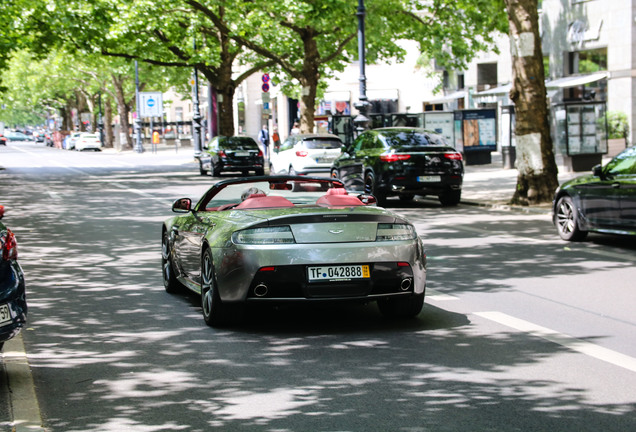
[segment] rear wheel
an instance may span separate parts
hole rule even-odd
[[[208,248],[203,254],[201,266],[201,294],[202,312],[205,323],[209,326],[218,327],[229,324],[242,318],[242,305],[234,305],[222,303],[218,290],[214,274],[214,269],[211,250]]]
[[[447,189],[443,194],[439,196],[440,203],[444,206],[455,206],[459,204],[461,199],[461,190]]]
[[[264,174],[264,169],[258,169],[256,170],[255,171],[255,175],[258,176],[263,176]]]
[[[203,168],[203,164],[202,161],[199,161],[200,175],[207,175],[208,171]]]
[[[365,175],[364,187],[364,191],[375,196],[377,200],[377,204],[382,207],[386,205],[386,195],[377,190],[375,177],[373,173],[369,172]]]
[[[399,197],[400,200],[403,201],[411,201],[414,199],[414,195],[412,194],[400,194]]]
[[[377,301],[380,312],[387,318],[408,318],[417,316],[422,310],[424,302],[424,294],[416,294],[411,296],[401,296],[382,299]]]
[[[579,241],[584,240],[587,236],[588,232],[580,229],[576,209],[570,196],[563,196],[557,201],[556,212],[556,226],[560,237],[565,240],[570,241]]]
[[[183,286],[177,279],[173,264],[171,258],[171,252],[169,242],[169,237],[167,232],[165,232],[162,241],[162,274],[165,291],[172,294],[182,291]]]

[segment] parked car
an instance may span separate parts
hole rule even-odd
[[[433,132],[417,128],[394,127],[369,130],[360,134],[351,145],[343,147],[342,153],[334,162],[331,169],[332,177],[342,179],[348,189],[359,190],[375,195],[381,205],[386,204],[387,196],[397,196],[402,200],[411,200],[416,195],[433,195],[438,197],[440,202],[445,206],[456,205],[460,202],[464,170],[462,155],[446,142],[443,137]]]
[[[336,179],[293,176],[270,176],[227,180],[216,183],[194,205],[190,197],[176,200],[171,210],[180,214],[165,221],[162,228],[162,274],[166,292],[175,293],[186,287],[201,296],[203,317],[208,325],[219,326],[233,322],[243,316],[245,303],[268,304],[321,301],[377,301],[382,314],[392,317],[413,317],[423,308],[426,277],[426,258],[422,244],[412,224],[397,214],[376,206],[372,195],[348,195],[343,183]]]
[[[340,155],[343,144],[338,136],[330,134],[299,134],[295,135],[290,135],[279,147],[275,147],[270,156],[269,166],[271,174],[280,174],[299,175],[311,173],[319,173],[324,172],[329,173],[333,162]]]
[[[259,176],[264,174],[264,160],[263,153],[253,139],[249,137],[241,136],[228,137],[222,136],[216,136],[204,146],[203,153],[197,157],[199,161],[200,174],[205,175],[209,174],[214,177],[219,175],[225,171],[241,172],[243,175],[247,175],[249,171],[253,171]]]
[[[21,132],[14,132],[8,131],[10,132],[5,132],[5,137],[10,141],[30,141],[33,139],[32,138]]]
[[[0,134],[0,145],[5,145],[6,147],[8,139],[2,134]]]
[[[0,221],[0,350],[6,341],[17,335],[26,323],[27,314],[26,291],[26,287],[24,275],[22,269],[17,260],[18,255],[16,238],[12,231]],[[4,215],[4,207],[0,205],[0,220]]]
[[[64,148],[68,150],[74,150],[75,148],[75,143],[81,134],[81,132],[73,132],[66,136],[66,137],[63,142],[63,148]]]
[[[619,154],[604,166],[598,165],[593,168],[592,174],[578,177],[562,184],[556,191],[553,203],[553,221],[561,238],[570,241],[580,241],[585,239],[590,231],[615,234],[636,235],[636,147],[630,147]]]
[[[78,137],[74,142],[74,147],[76,151],[90,150],[101,151],[102,147],[101,141],[99,135],[94,133],[81,133]]]

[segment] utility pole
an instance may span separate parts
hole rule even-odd
[[[98,128],[101,146],[103,149],[104,145],[104,126],[102,114],[102,94],[101,89],[98,93],[98,106],[99,110],[98,121]]]
[[[140,105],[139,88],[139,83],[138,62],[139,61],[135,60],[135,75],[136,97],[136,109],[135,116],[134,127],[136,138],[135,151],[142,154],[144,150],[141,137],[141,125],[140,110],[139,103]]]
[[[202,152],[202,128],[201,121],[202,119],[200,111],[199,100],[198,75],[198,72],[195,66],[194,70],[193,83],[193,90],[192,88],[193,96],[193,139],[194,155],[195,157],[199,156]],[[193,43],[194,50],[196,51],[196,38]]]
[[[358,134],[369,128],[369,119],[367,115],[370,105],[367,99],[366,93],[365,54],[365,19],[366,11],[364,3],[364,0],[359,0],[358,3],[357,15],[358,19],[358,48],[360,72],[359,102],[354,103],[354,107],[358,110],[359,114],[355,117],[353,121],[356,126],[356,130]]]

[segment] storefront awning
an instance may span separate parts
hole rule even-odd
[[[466,97],[466,91],[458,91],[452,93],[435,98],[427,101],[430,104],[437,104],[454,101],[458,99],[462,99]]]
[[[488,96],[505,95],[509,93],[512,86],[512,84],[508,83],[510,84],[507,84],[490,89],[486,90],[473,94],[473,97],[477,98],[482,97]]]
[[[609,77],[609,72],[597,72],[599,73],[587,74],[588,75],[571,76],[565,77],[546,82],[546,88],[564,88],[575,87],[587,84],[601,80]]]

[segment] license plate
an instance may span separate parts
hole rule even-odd
[[[327,157],[317,157],[316,160],[317,163],[329,163],[333,162],[335,158]]]
[[[241,157],[245,157],[250,155],[250,153],[248,152],[236,152],[235,151],[234,156]]]
[[[418,176],[417,179],[418,182],[437,182],[441,181],[441,176],[437,175],[432,175],[428,176]]]
[[[4,325],[12,320],[10,309],[7,304],[2,304],[4,305],[0,305],[0,326]]]
[[[370,278],[370,274],[369,265],[340,265],[336,266],[322,266],[308,267],[308,278],[309,282],[322,281],[351,280],[354,279],[363,279]]]

